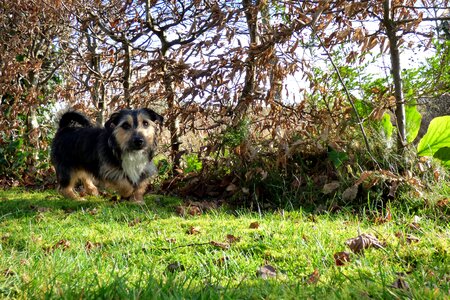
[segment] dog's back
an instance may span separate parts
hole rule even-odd
[[[92,127],[92,125],[90,121],[82,114],[78,112],[74,111],[68,111],[63,114],[60,118],[58,123],[59,127],[58,130],[69,127],[83,127],[87,128]]]
[[[98,174],[99,164],[98,144],[102,142],[102,136],[103,128],[93,126],[89,120],[81,113],[74,111],[70,111],[65,113],[60,117],[58,129],[52,144],[51,158],[58,174],[63,174],[68,173],[74,170],[83,169],[91,173],[95,176]]]

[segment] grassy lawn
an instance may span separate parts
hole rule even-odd
[[[426,299],[445,299],[450,297],[450,203],[442,199],[439,205],[430,206],[419,200],[408,206],[391,207],[388,217],[365,211],[357,212],[344,208],[337,213],[314,213],[303,211],[279,211],[260,214],[243,210],[237,211],[220,208],[195,216],[180,216],[175,208],[182,202],[178,199],[161,196],[147,196],[145,206],[111,202],[100,198],[91,198],[83,202],[64,200],[53,191],[28,192],[15,189],[0,191],[0,298],[139,299],[295,299],[303,298],[332,299],[391,299],[403,298]],[[370,247],[360,254],[354,254],[344,242],[363,233],[377,237],[383,248]],[[342,261],[342,266],[337,265],[334,254],[343,251],[350,253],[349,261]]]

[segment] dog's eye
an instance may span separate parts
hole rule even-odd
[[[148,127],[149,126],[149,122],[145,120],[144,120],[142,124],[143,124],[144,127]]]
[[[131,128],[130,124],[128,123],[124,123],[120,126],[125,130],[127,130]]]

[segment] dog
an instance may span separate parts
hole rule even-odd
[[[158,134],[163,123],[163,117],[150,109],[144,108],[134,110],[124,109],[112,114],[103,127],[94,126],[84,114],[73,110],[65,112],[60,118],[58,128],[51,146],[51,160],[56,172],[59,192],[65,197],[75,199],[81,199],[74,190],[75,186],[81,181],[88,195],[99,195],[96,183],[101,183],[107,188],[112,188],[123,198],[140,204],[144,203],[143,196],[148,186],[150,177],[157,172],[156,168],[152,160],[155,154]]]

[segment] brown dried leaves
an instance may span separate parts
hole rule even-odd
[[[376,249],[384,248],[382,243],[375,237],[372,235],[364,233],[354,238],[348,239],[345,243],[354,253],[359,254],[363,253],[365,249],[372,248],[378,248]]]

